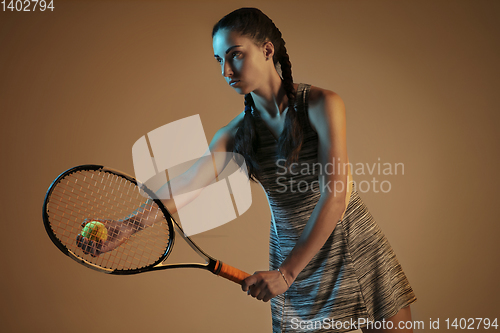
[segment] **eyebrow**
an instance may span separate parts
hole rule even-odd
[[[243,45],[234,45],[230,47],[225,51],[226,56],[232,49],[233,49],[237,47],[241,47]],[[216,54],[214,56],[215,57],[221,57]]]

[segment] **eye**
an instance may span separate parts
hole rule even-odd
[[[236,51],[232,53],[232,57],[235,58],[237,58],[241,55],[243,54],[239,51]]]

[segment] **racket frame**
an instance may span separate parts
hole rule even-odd
[[[143,184],[139,186],[135,178],[117,170],[100,165],[88,164],[73,167],[61,173],[51,184],[45,196],[42,215],[46,232],[51,240],[61,252],[77,262],[87,267],[97,271],[115,275],[129,275],[152,271],[177,268],[197,268],[207,270],[218,276],[224,264],[220,261],[215,259],[206,253],[188,236],[184,232],[161,201],[156,196],[153,192]],[[153,263],[143,267],[132,269],[110,269],[92,263],[77,255],[62,243],[51,228],[48,211],[48,206],[49,200],[53,191],[59,182],[67,176],[78,171],[97,171],[110,173],[126,179],[139,187],[143,191],[148,194],[150,200],[153,200],[160,209],[163,214],[168,225],[169,235],[169,242],[162,256]],[[162,264],[167,258],[172,251],[175,240],[174,224],[177,230],[196,253],[206,260],[206,264],[198,263],[190,263]]]

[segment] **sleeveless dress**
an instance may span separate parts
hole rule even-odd
[[[355,188],[353,187],[348,205],[342,220],[338,222],[334,230],[324,245],[298,276],[287,292],[272,299],[271,304],[273,332],[346,332],[357,329],[349,324],[381,320],[393,316],[402,308],[416,301],[414,293],[388,241],[374,220]],[[259,181],[267,196],[272,215],[270,234],[270,270],[276,270],[296,244],[308,220],[320,197],[319,185],[317,181],[320,170],[317,161],[318,139],[308,120],[308,96],[310,85],[300,84],[297,91],[297,111],[303,113],[304,139],[298,162],[291,173],[285,173],[284,160],[278,159],[277,142],[257,112],[251,111],[255,121],[258,140],[257,161],[261,171]]]

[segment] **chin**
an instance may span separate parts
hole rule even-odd
[[[229,86],[233,89],[239,94],[241,95],[245,95],[250,93],[255,90],[253,85],[246,84],[248,83],[246,82],[241,82],[241,81],[235,86]]]
[[[233,88],[237,93],[241,95],[245,95],[251,92],[252,91],[247,91],[248,89],[237,87],[233,87]]]

